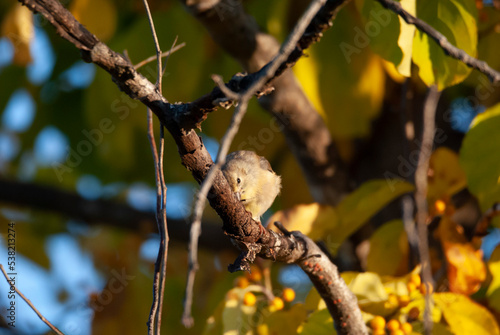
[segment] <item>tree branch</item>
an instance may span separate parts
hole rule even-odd
[[[22,298],[44,323],[57,334],[60,335],[64,335],[63,333],[43,316],[31,302],[22,292],[18,290],[14,283],[9,280],[9,277],[4,268],[2,264],[0,264],[0,270],[1,270],[11,289],[13,288],[18,295]]]
[[[72,192],[36,184],[0,179],[0,203],[39,209],[47,211],[52,211],[82,221],[91,226],[100,224],[104,224],[114,228],[125,229],[145,234],[156,232],[155,214],[136,210],[126,204],[108,200],[88,200]],[[234,246],[225,238],[215,222],[203,222],[204,233],[200,239],[200,246],[212,251],[233,250]],[[189,228],[187,219],[174,219],[170,217],[168,221],[169,233],[174,240],[187,243],[189,239]]]
[[[422,265],[422,274],[423,282],[427,287],[425,298],[424,325],[426,335],[432,334],[431,303],[431,298],[429,286],[433,286],[432,274],[430,264],[430,259],[428,241],[428,233],[427,224],[428,220],[427,193],[428,185],[427,180],[428,176],[429,162],[433,147],[435,131],[435,118],[437,105],[441,94],[438,90],[436,86],[431,86],[428,91],[424,107],[424,113],[422,143],[422,147],[419,153],[418,163],[415,175],[415,182],[416,186],[415,199],[417,211],[417,228],[419,241],[418,246],[420,261]]]

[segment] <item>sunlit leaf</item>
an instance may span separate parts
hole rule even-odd
[[[13,63],[24,67],[31,62],[30,44],[34,36],[33,17],[33,13],[28,8],[17,3],[15,3],[11,8],[4,19],[1,26],[1,35],[7,37],[11,42],[14,48],[14,54]]]
[[[470,128],[463,141],[460,153],[460,163],[464,170],[467,177],[467,182],[469,190],[478,198],[482,210],[485,211],[493,205],[493,203],[500,201],[500,154],[500,131],[500,104],[497,104],[477,116],[473,121]]]
[[[396,183],[392,183],[388,180],[373,180],[364,183],[357,189],[346,197],[336,208],[339,219],[339,226],[330,230],[327,239],[328,246],[334,247],[335,243],[341,243],[349,236],[370,219],[374,215],[390,202],[403,194],[413,191],[414,185],[401,181]]]
[[[465,0],[437,0],[432,2],[422,1],[417,2],[417,16],[426,22],[445,36],[450,43],[463,50],[471,56],[475,57],[477,52],[477,27],[476,22],[477,10],[474,2]],[[460,61],[448,57],[439,45],[425,34],[417,30],[413,44],[413,60],[419,68],[419,76],[428,86],[436,84],[439,90],[459,83],[465,79],[472,70]]]
[[[474,293],[478,290],[481,284],[486,278],[486,268],[482,258],[482,252],[474,248],[470,242],[468,242],[463,233],[463,229],[448,217],[444,216],[441,220],[438,230],[438,235],[441,241],[448,264],[447,268],[448,272],[449,287],[451,292],[460,293],[467,295]]]
[[[407,272],[408,260],[408,243],[402,220],[393,220],[379,227],[375,233],[370,237],[370,251],[367,258],[367,262],[366,271],[375,272],[381,275],[395,275],[403,271]]]
[[[443,315],[453,333],[458,334],[496,335],[500,334],[498,325],[491,313],[484,307],[474,302],[466,296],[460,294],[450,293],[437,293],[433,295],[435,302],[443,312]]]
[[[492,277],[492,280],[488,288],[486,295],[488,297],[489,305],[498,311],[500,311],[500,245],[495,248],[487,264],[490,273]]]
[[[115,32],[117,21],[117,14],[114,2],[110,0],[73,0],[69,8],[72,13],[79,22],[86,26],[87,29],[97,36],[101,40],[105,41],[111,38]]]
[[[299,60],[293,68],[294,73],[301,84],[304,91],[307,96],[320,115],[324,118],[326,118],[325,111],[322,104],[320,96],[319,77],[318,65],[316,63],[317,59],[314,57],[304,57]]]
[[[345,281],[349,288],[356,296],[360,305],[373,303],[387,301],[388,295],[381,280],[380,276],[374,273],[367,273],[343,272],[341,275]]]
[[[335,208],[329,206],[321,205],[315,203],[306,205],[298,205],[292,208],[275,213],[268,221],[269,224],[278,221],[285,225],[289,230],[299,230],[306,234],[313,239],[325,239],[328,248],[334,253],[343,241],[380,210],[391,201],[402,194],[413,190],[413,185],[402,181],[392,184],[385,180],[374,180],[365,183],[356,190],[350,194]]]
[[[465,187],[467,183],[465,173],[462,169],[459,163],[459,158],[457,154],[451,150],[445,147],[440,147],[432,153],[429,163],[428,194],[428,199],[430,203],[434,203],[437,199],[449,199],[451,196]]]
[[[357,0],[356,3],[362,14],[364,23],[361,29],[357,31],[359,37],[353,41],[360,43],[364,39],[368,40],[372,49],[386,60],[394,64],[399,74],[408,77],[410,76],[413,41],[415,30],[415,26],[407,24],[403,19],[394,13],[382,7],[378,2],[366,0]],[[415,14],[416,10],[415,0],[402,0],[400,2],[403,8],[411,14]]]

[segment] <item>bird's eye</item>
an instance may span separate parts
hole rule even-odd
[[[239,178],[237,178],[237,183],[240,184],[241,183],[241,179]]]

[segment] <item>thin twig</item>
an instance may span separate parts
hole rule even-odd
[[[216,175],[224,163],[231,144],[238,131],[242,120],[247,110],[249,100],[269,79],[273,77],[276,71],[287,59],[311,21],[327,0],[316,0],[311,3],[294,28],[276,56],[272,61],[265,66],[266,70],[259,73],[258,75],[246,91],[239,93],[233,92],[228,94],[238,96],[239,104],[234,113],[230,125],[221,141],[216,160],[203,182],[198,193],[194,207],[190,238],[189,253],[189,265],[184,304],[184,310],[182,319],[183,323],[186,327],[190,327],[194,323],[191,312],[194,280],[196,272],[198,268],[197,257],[197,249],[199,236],[201,233],[201,219],[209,189],[211,188]],[[217,77],[215,79],[217,83]]]
[[[161,57],[167,57],[167,58],[173,53],[179,50],[185,46],[187,44],[184,42],[180,44],[171,49],[171,50],[161,53]],[[134,67],[136,70],[145,65],[155,60],[157,60],[157,55],[155,55],[149,57],[135,65],[134,66]]]
[[[418,247],[422,269],[422,275],[423,283],[427,288],[425,296],[424,327],[426,334],[432,334],[431,304],[430,286],[434,287],[430,265],[430,259],[428,245],[428,236],[427,221],[428,213],[426,196],[428,186],[427,182],[429,163],[432,150],[435,132],[435,118],[438,101],[441,93],[438,91],[436,86],[430,86],[424,105],[422,145],[419,155],[417,169],[415,175],[415,181],[416,187],[415,198],[417,210],[417,227],[419,239]]]
[[[156,85],[159,90],[159,92],[161,92],[162,84],[162,53],[159,44],[154,24],[150,10],[147,0],[143,0],[143,1],[147,14],[150,27],[153,38],[156,51],[157,67],[157,80]]]
[[[157,192],[157,198],[156,215],[157,223],[160,234],[160,244],[157,259],[155,263],[155,270],[153,284],[153,301],[148,322],[148,335],[160,334],[162,309],[168,254],[168,244],[169,240],[166,216],[166,186],[164,181],[163,168],[164,138],[164,130],[162,125],[160,125],[160,143],[159,156],[156,146],[153,125],[152,112],[148,107],[148,136],[153,154]],[[147,0],[143,0],[155,46],[157,63],[157,77],[156,88],[161,94],[162,90],[162,79],[163,75],[162,58],[162,54],[156,33],[154,24]],[[168,54],[169,56],[172,52],[171,48]]]
[[[23,299],[38,316],[41,320],[57,334],[60,335],[64,335],[64,333],[62,332],[45,318],[36,308],[31,302],[28,298],[26,298],[22,292],[20,292],[16,286],[10,282],[8,275],[5,270],[2,264],[0,264],[0,268],[3,274],[11,288],[14,288],[15,292]]]
[[[163,165],[164,155],[164,129],[163,125],[160,125],[160,154],[157,168],[160,176],[160,183],[159,187],[161,192],[161,210],[159,214],[160,215],[161,229],[161,242],[163,245],[162,252],[163,250],[160,282],[160,289],[159,291],[160,295],[157,322],[157,333],[160,334],[161,320],[162,315],[163,299],[165,287],[165,282],[167,266],[168,255],[169,237],[167,224],[166,205],[167,188],[165,182]]]
[[[159,158],[154,135],[152,111],[148,107],[147,111],[148,131],[148,137],[153,157],[155,170],[155,178],[157,189],[156,215],[155,215],[158,228],[161,238],[161,231],[162,231],[159,214],[161,212],[160,205],[162,202],[161,198],[162,196],[160,185],[160,178],[158,168],[158,164]],[[148,321],[148,335],[153,335],[155,328],[155,322],[158,311],[160,297],[160,287],[161,257],[163,254],[163,240],[161,239],[157,258],[155,264],[153,283],[153,300]]]
[[[176,36],[169,51],[167,53],[165,61],[164,68],[161,74],[162,78],[165,74],[166,68],[167,68],[166,66],[170,57],[170,56],[174,51],[174,49],[179,49],[179,46],[177,47],[174,46],[176,45],[178,38],[178,36]],[[185,44],[186,43],[182,43],[180,46],[184,46]],[[162,55],[165,54],[164,52]]]
[[[496,71],[485,62],[477,59],[469,55],[463,50],[456,47],[448,41],[446,37],[424,21],[415,17],[402,8],[400,3],[390,0],[376,0],[386,8],[394,12],[400,16],[409,24],[415,25],[418,29],[426,34],[438,43],[439,46],[443,49],[445,53],[454,58],[461,61],[468,66],[479,71],[488,76],[493,83],[500,81],[500,72]]]

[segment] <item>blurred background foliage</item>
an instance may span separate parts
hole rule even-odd
[[[253,101],[231,149],[253,150],[269,159],[275,171],[283,177],[283,192],[273,206],[274,217],[318,240],[322,239],[343,270],[372,271],[363,275],[349,271],[343,275],[359,299],[367,320],[398,315],[398,322],[421,326],[421,315],[410,312],[423,306],[422,290],[412,267],[409,247],[399,208],[400,196],[411,192],[421,129],[420,113],[427,86],[434,84],[443,91],[437,114],[436,148],[430,161],[428,199],[431,217],[441,216],[438,227],[431,229],[435,243],[431,243],[432,265],[443,293],[436,294],[436,329],[443,333],[465,334],[463,328],[480,335],[482,330],[498,332],[500,271],[498,265],[499,221],[494,219],[484,238],[467,234],[475,228],[465,224],[454,197],[467,188],[483,213],[500,200],[500,91],[485,76],[446,56],[438,45],[372,0],[356,0],[343,9],[323,38],[292,68],[306,93],[324,119],[349,170],[352,192],[335,208],[313,203],[307,184],[274,120]],[[49,23],[13,1],[0,0],[0,178],[72,192],[87,200],[113,200],[150,214],[155,208],[154,169],[146,133],[146,107],[120,92],[107,73],[80,60],[78,49],[56,35]],[[91,224],[54,212],[22,206],[5,200],[0,203],[1,236],[6,236],[8,222],[16,222],[19,287],[43,313],[67,334],[143,334],[151,302],[151,280],[158,244],[153,221],[137,222],[137,229],[120,229],[101,222]],[[300,270],[259,261],[253,275],[229,274],[225,267],[235,259],[235,249],[202,249],[195,289],[195,327],[187,331],[180,324],[187,263],[186,240],[170,242],[163,326],[170,333],[193,334],[245,331],[232,321],[236,318],[254,320],[257,312],[262,321],[243,323],[259,333],[287,334],[298,330],[306,334],[331,334],[331,320]],[[175,39],[187,45],[168,58],[162,93],[171,102],[190,102],[214,88],[209,75],[217,73],[227,80],[241,68],[215,44],[202,27],[177,1],[149,0],[162,50],[168,50]],[[401,5],[445,34],[449,41],[499,70],[500,14],[495,1],[450,0],[428,1],[403,0]],[[125,52],[135,65],[155,52],[141,0],[73,0],[61,2],[92,32],[117,52]],[[197,186],[178,158],[175,142],[166,136],[165,175],[168,185],[167,216],[186,226]],[[247,0],[244,5],[263,30],[283,41],[308,1],[279,1]],[[200,133],[212,157],[217,151],[219,141],[229,124],[232,110],[219,109],[207,118]],[[42,334],[48,330],[22,302],[17,301],[19,333]],[[487,329],[456,327],[456,309],[472,311],[461,320],[480,319]],[[225,240],[216,214],[207,208],[204,218]],[[270,281],[285,305],[266,301]],[[157,65],[153,61],[139,71],[155,82]],[[298,305],[282,295],[282,287],[293,287]],[[0,308],[4,312],[9,300],[1,295]],[[222,21],[227,6],[216,11]],[[0,254],[1,264],[7,260],[5,251]],[[113,292],[117,279],[122,285]],[[7,250],[4,237],[1,250]],[[2,291],[8,285],[0,280]]]

